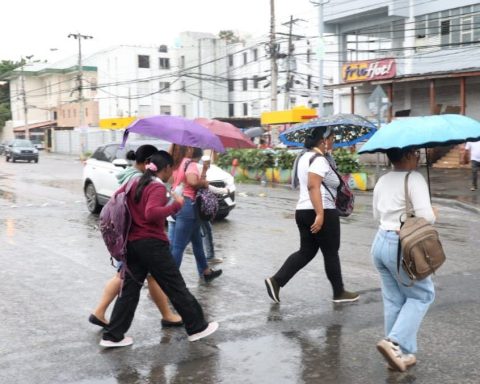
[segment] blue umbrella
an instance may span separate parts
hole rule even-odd
[[[444,115],[437,115],[418,117],[413,117],[398,119],[386,125],[376,132],[357,153],[366,153],[385,152],[392,148],[409,149],[429,148],[459,144],[468,141],[476,141],[480,140],[480,122],[466,116],[453,114],[448,114]],[[429,191],[430,191],[430,183],[428,157],[427,158],[427,175]]]
[[[366,144],[362,146],[358,153],[366,153],[385,152],[389,149],[394,148],[411,148],[413,149],[426,148],[459,144],[468,141],[476,141],[480,140],[480,122],[466,116],[453,114],[448,114],[444,115],[437,115],[418,117],[400,118],[384,126],[369,139]]]
[[[316,118],[304,123],[297,124],[280,134],[279,139],[285,144],[291,146],[303,146],[307,136],[311,135],[313,130],[319,127],[329,126],[334,128],[335,139],[334,148],[345,147],[354,145],[371,137],[376,131],[376,126],[366,119],[361,116],[353,114],[337,114],[328,117]]]

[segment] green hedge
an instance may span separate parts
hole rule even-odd
[[[227,169],[231,166],[234,159],[238,160],[238,166],[245,169],[254,169],[263,170],[274,167],[284,169],[292,169],[294,161],[298,152],[294,152],[283,149],[270,150],[260,149],[234,149],[230,149],[219,156],[217,163],[221,168]],[[340,148],[333,151],[333,155],[337,164],[338,171],[341,173],[353,173],[362,171],[362,167],[358,160],[358,155],[347,149]]]

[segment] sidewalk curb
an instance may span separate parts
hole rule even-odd
[[[480,214],[480,208],[477,207],[471,204],[466,203],[455,199],[444,198],[438,197],[432,197],[432,201],[437,201],[440,203],[447,204],[452,204],[457,207],[476,214]]]
[[[475,214],[480,214],[480,208],[472,204],[466,203],[453,198],[448,198],[432,196],[432,201],[440,203],[444,205],[452,204],[458,208],[471,212]],[[287,189],[293,190],[290,184],[276,183],[268,183],[264,188],[273,187],[279,187]],[[363,191],[355,190],[354,193],[357,194],[368,195],[372,196],[374,191]]]

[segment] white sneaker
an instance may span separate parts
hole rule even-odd
[[[218,329],[219,325],[217,322],[210,322],[205,330],[202,331],[188,336],[188,341],[193,342],[199,340],[212,334]]]
[[[133,339],[130,337],[126,336],[125,338],[120,341],[116,342],[102,339],[99,344],[101,346],[106,348],[123,347],[128,346],[133,344]]]

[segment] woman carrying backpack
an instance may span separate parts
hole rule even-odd
[[[136,151],[129,151],[126,155],[126,159],[136,163],[132,166],[127,168],[116,177],[121,185],[126,183],[134,177],[140,177],[145,171],[145,167],[150,161],[150,156],[159,151],[155,146],[147,144],[139,146]],[[105,284],[101,298],[96,307],[89,316],[89,322],[97,326],[106,327],[108,323],[105,316],[107,309],[119,293],[121,288],[121,278],[119,272]],[[161,323],[163,327],[174,326],[179,326],[183,325],[181,317],[173,312],[170,307],[168,302],[168,298],[153,278],[149,275],[147,279],[150,296],[161,313],[162,317]]]
[[[290,255],[279,270],[271,277],[265,279],[267,293],[273,301],[280,303],[279,293],[281,288],[285,286],[293,276],[308,264],[316,255],[320,249],[323,255],[326,275],[331,284],[333,291],[333,302],[339,303],[356,301],[359,297],[358,293],[346,291],[343,284],[339,254],[340,240],[340,225],[339,214],[336,208],[335,199],[337,188],[340,184],[339,178],[326,158],[325,154],[333,139],[333,130],[329,127],[317,127],[305,141],[304,146],[309,150],[302,154],[297,163],[297,172],[300,189],[299,199],[296,206],[295,217],[300,236],[300,246],[299,250]],[[327,192],[327,188],[331,193]]]
[[[419,152],[411,149],[405,150],[395,148],[387,151],[387,157],[393,165],[393,171],[382,176],[378,181],[374,189],[373,204],[373,214],[375,219],[379,221],[379,228],[373,243],[371,252],[374,264],[380,274],[384,307],[385,338],[377,343],[377,348],[387,361],[391,369],[403,371],[416,363],[417,339],[417,333],[424,317],[435,296],[434,286],[430,276],[419,281],[415,281],[412,286],[404,286],[400,281],[406,282],[410,281],[401,267],[399,275],[397,271],[397,258],[399,238],[400,220],[406,209],[406,203],[404,185],[407,173],[411,171],[408,181],[408,192],[416,216],[424,218],[433,224],[436,215],[431,205],[427,183],[421,174],[415,171],[417,167],[419,158]]]
[[[206,179],[206,169],[200,174],[197,163],[193,159],[194,148],[185,146],[173,145],[172,149],[172,155],[174,163],[172,190],[183,186],[183,194],[185,202],[182,208],[175,217],[175,222],[169,222],[169,232],[172,251],[172,254],[177,265],[180,269],[185,248],[191,242],[197,266],[198,274],[207,282],[211,281],[222,274],[222,269],[214,270],[208,266],[202,241],[201,226],[201,222],[195,205],[196,193],[199,188],[208,188],[208,182]]]
[[[160,151],[152,155],[144,173],[139,179],[134,181],[127,198],[127,204],[131,214],[132,222],[128,236],[127,251],[127,269],[121,295],[117,299],[112,314],[110,322],[104,331],[100,345],[104,347],[121,347],[133,344],[132,338],[124,336],[131,324],[139,299],[141,287],[148,273],[152,275],[168,297],[176,310],[182,316],[189,341],[195,341],[214,333],[218,327],[217,322],[206,323],[201,306],[188,290],[182,277],[171,255],[168,239],[164,229],[166,217],[176,213],[180,210],[184,202],[183,197],[173,194],[173,202],[168,205],[167,192],[164,184],[172,175],[172,158],[166,151]],[[127,186],[123,185],[116,193],[123,192]]]

